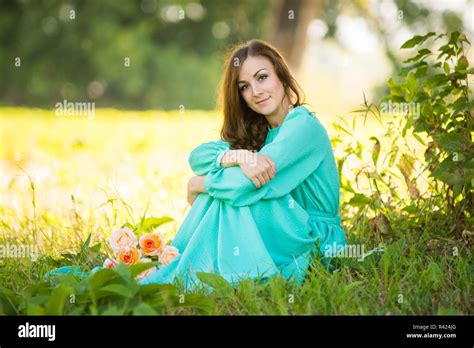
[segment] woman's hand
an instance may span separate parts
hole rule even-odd
[[[246,176],[252,181],[257,188],[262,186],[272,179],[273,179],[276,174],[276,166],[269,156],[243,149],[237,150],[228,150],[221,159],[221,166],[225,168],[238,165]]]
[[[239,163],[240,167],[243,172],[254,184],[258,188],[264,185],[274,178],[276,174],[276,166],[272,159],[267,155],[251,152],[251,160]]]
[[[194,176],[189,180],[187,188],[187,202],[192,206],[199,193],[204,192],[205,192],[204,183],[204,176]]]
[[[221,159],[221,163],[220,163],[222,167],[226,168],[234,166],[238,166],[243,162],[247,160],[252,156],[252,152],[248,150],[244,149],[239,149],[237,150],[230,150],[226,151],[224,155]]]

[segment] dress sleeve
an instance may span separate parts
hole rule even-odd
[[[210,171],[205,177],[205,188],[209,195],[235,206],[242,206],[251,205],[262,199],[272,199],[281,197],[289,193],[300,184],[311,174],[316,170],[323,160],[332,150],[330,140],[324,127],[316,117],[310,115],[308,111],[300,110],[299,112],[295,111],[286,117],[277,136],[274,141],[264,146],[258,153],[268,155],[276,164],[276,176],[266,184],[258,188],[253,183],[242,171],[240,167],[221,168]]]
[[[226,151],[230,150],[230,145],[225,141],[221,139],[221,140],[204,143],[195,148],[190,154],[188,158],[188,161],[191,168],[196,175],[204,175],[208,174],[211,170],[223,168],[220,163],[222,158]]]

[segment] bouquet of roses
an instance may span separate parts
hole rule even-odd
[[[162,265],[166,265],[173,261],[179,254],[178,248],[166,244],[160,233],[156,232],[148,233],[141,235],[139,239],[130,228],[122,228],[113,232],[109,240],[110,245],[115,254],[113,259],[108,258],[104,261],[103,268],[113,268],[120,263],[124,263],[128,265],[151,262],[157,259]],[[154,272],[157,267],[152,267],[138,275],[136,279],[140,279]]]

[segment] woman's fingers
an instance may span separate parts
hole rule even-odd
[[[241,168],[246,176],[252,181],[257,188],[259,188],[267,183],[275,177],[276,173],[276,167],[274,163],[269,156],[265,155],[258,155],[257,160],[256,166],[248,165],[244,163],[240,164]]]
[[[262,176],[264,180],[264,184],[268,183],[271,179],[270,174],[269,175],[268,171],[264,171],[261,175]]]
[[[266,184],[267,182],[267,181],[263,173],[262,172],[259,176],[258,174],[258,178],[260,183],[260,187]]]
[[[276,174],[276,171],[275,164],[268,156],[267,158],[267,164],[266,173],[269,175],[270,179],[273,179]]]
[[[272,180],[274,178],[276,174],[276,169],[275,171],[274,166],[270,166],[267,171],[267,172],[269,175]]]
[[[255,176],[251,178],[253,179],[252,180],[254,184],[257,188],[259,188],[263,185],[262,184],[260,180],[259,176]]]
[[[271,173],[273,172],[273,177],[276,173],[276,164],[274,162],[269,156],[265,155],[265,157],[267,164],[269,164],[271,168],[271,171],[269,168],[268,172]]]

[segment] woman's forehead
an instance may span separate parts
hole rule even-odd
[[[244,80],[252,78],[255,73],[262,69],[272,70],[273,66],[269,59],[263,56],[248,56],[245,60],[241,67],[241,69],[239,73],[239,77]]]

